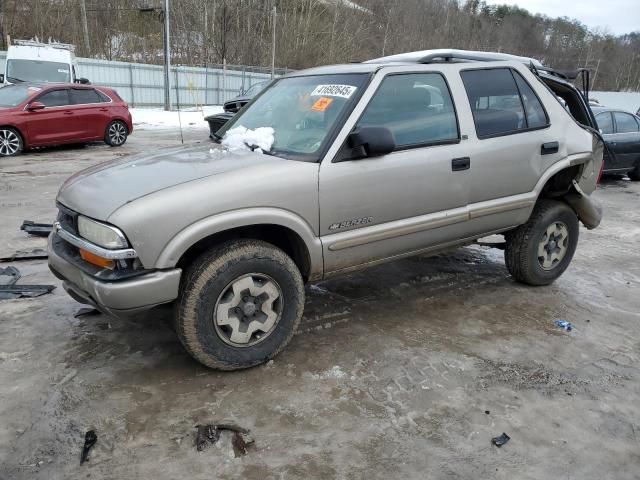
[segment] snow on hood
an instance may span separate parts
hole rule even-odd
[[[253,130],[247,128],[240,125],[227,131],[222,139],[221,144],[231,151],[243,150],[248,151],[254,151],[258,153],[270,150],[274,142],[274,129],[270,127],[260,127]]]

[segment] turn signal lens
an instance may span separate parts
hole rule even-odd
[[[97,266],[104,268],[111,269],[115,269],[115,261],[101,257],[90,252],[80,248],[79,251],[81,258],[90,263]]]

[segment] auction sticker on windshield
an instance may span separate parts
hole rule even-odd
[[[344,85],[331,84],[327,85],[319,85],[315,88],[311,94],[311,96],[332,96],[337,97],[350,98],[357,89],[357,87],[349,85]]]
[[[324,112],[330,105],[333,101],[333,99],[325,97],[321,97],[313,104],[311,108],[314,111]]]

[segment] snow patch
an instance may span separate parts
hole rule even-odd
[[[221,143],[225,147],[232,151],[242,150],[249,151],[254,151],[260,153],[264,151],[269,151],[274,141],[274,129],[270,127],[260,127],[252,130],[242,126],[238,126],[227,131]]]
[[[157,108],[129,108],[135,129],[145,130],[164,129],[178,129],[181,123],[183,129],[194,129],[207,131],[209,127],[204,117],[215,114],[221,113],[225,110],[220,106],[204,106],[200,109],[190,108],[177,111],[167,111]]]
[[[335,366],[330,369],[325,371],[318,374],[312,374],[305,372],[304,376],[305,376],[314,380],[337,379],[344,378],[347,374],[341,370],[340,366]]]

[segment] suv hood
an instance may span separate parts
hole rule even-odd
[[[216,144],[200,144],[196,146],[180,147],[131,156],[102,163],[76,173],[63,184],[57,196],[57,201],[74,211],[104,222],[117,209],[125,204],[152,193],[187,182],[230,171],[246,168],[254,165],[287,161],[276,157],[245,151],[229,151]]]

